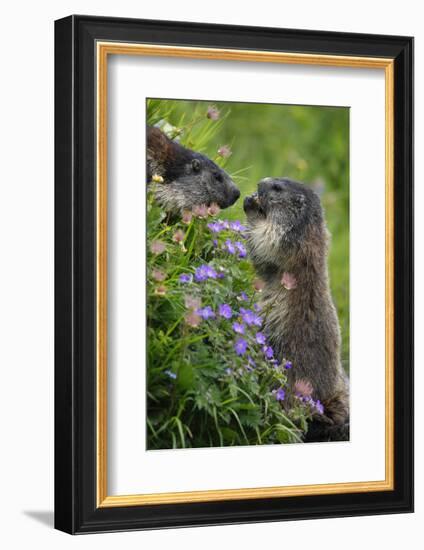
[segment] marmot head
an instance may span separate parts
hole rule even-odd
[[[318,195],[310,188],[304,184],[285,178],[269,178],[261,179],[258,185],[258,192],[246,197],[244,201],[244,209],[247,216],[248,226],[248,244],[251,258],[256,268],[263,277],[268,278],[273,275],[280,275],[284,271],[297,273],[302,264],[313,262],[317,258],[325,258],[327,243],[327,232],[324,221],[322,209]]]
[[[159,202],[167,211],[180,212],[184,210],[189,210],[196,206],[204,205],[209,206],[214,202],[221,208],[227,208],[236,202],[240,195],[240,191],[226,172],[204,155],[186,148],[175,141],[171,140],[158,128],[148,127],[147,136],[147,171],[149,180],[155,175],[162,176],[163,182],[156,185],[156,197]]]

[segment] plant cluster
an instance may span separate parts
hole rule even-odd
[[[193,212],[184,212],[181,219],[171,219],[154,200],[154,186],[161,183],[151,182],[148,194],[148,243],[147,328],[148,448],[152,449],[301,442],[306,423],[314,410],[319,410],[320,404],[312,401],[305,387],[293,399],[287,400],[287,373],[293,366],[289,360],[278,361],[263,329],[263,313],[258,302],[262,286],[261,281],[256,280],[246,254],[244,227],[239,220],[229,221],[221,218],[218,206],[195,208]]]

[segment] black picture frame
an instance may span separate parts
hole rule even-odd
[[[137,529],[226,524],[409,512],[413,511],[413,39],[408,37],[235,26],[83,16],[74,15],[55,22],[55,528],[72,534]],[[96,188],[96,158],[95,45],[98,40],[290,52],[333,55],[389,58],[394,60],[394,240],[395,316],[394,339],[394,490],[355,493],[258,499],[99,508],[96,503]]]

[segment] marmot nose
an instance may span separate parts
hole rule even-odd
[[[240,196],[240,191],[237,187],[233,186],[230,191],[229,195],[230,205],[234,204],[239,198]]]

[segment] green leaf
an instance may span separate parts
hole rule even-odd
[[[188,390],[192,389],[194,377],[192,365],[185,363],[180,366],[178,370],[178,375],[177,382],[180,390]]]

